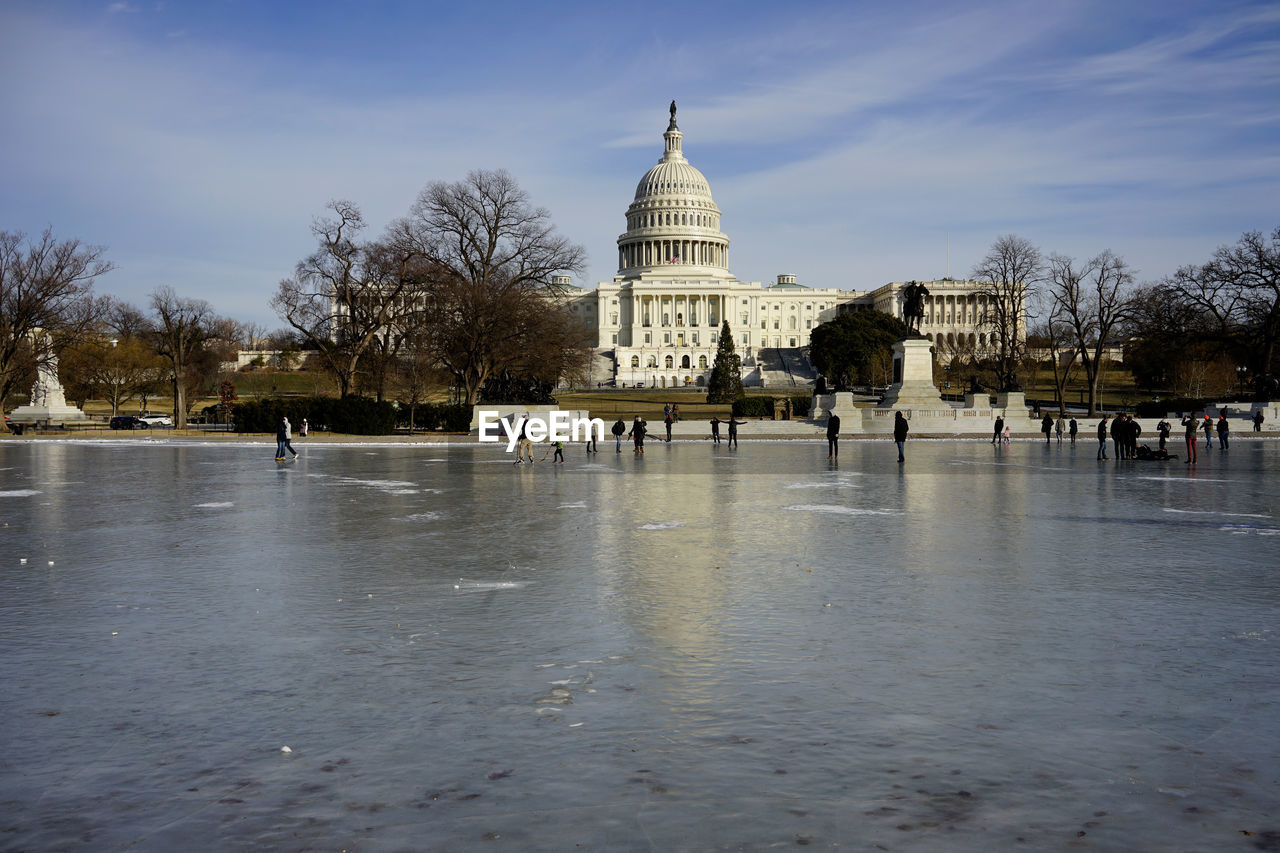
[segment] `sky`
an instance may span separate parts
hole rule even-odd
[[[1280,2],[925,2],[477,3],[217,0],[94,2],[0,2],[0,154],[10,170],[0,185],[0,230],[71,237],[105,248],[115,267],[95,288],[143,307],[159,285],[209,301],[218,313],[273,329],[284,325],[268,304],[278,284],[316,244],[309,227],[333,198],[360,204],[373,238],[404,213],[429,181],[457,181],[473,169],[506,169],[589,259],[575,283],[588,288],[616,274],[617,244],[637,182],[661,156],[670,100],[677,101],[685,156],[707,177],[731,242],[731,269],[740,280],[769,282],[787,272],[809,286],[867,290],[891,281],[966,276],[1000,235],[1017,234],[1049,252],[1085,259],[1110,248],[1135,267],[1140,281],[1159,279],[1252,231],[1280,226]]]

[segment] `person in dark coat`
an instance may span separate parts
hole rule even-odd
[[[1004,420],[1002,416],[997,416],[994,427],[992,444],[998,445],[1001,443],[1004,426]]]
[[[664,418],[664,421],[666,433],[666,440],[669,444],[672,439],[672,431],[673,419],[669,407]]]
[[[710,420],[711,436],[714,444],[717,445],[721,443],[721,438],[719,430],[721,420],[717,417],[712,417]]]
[[[1253,424],[1253,432],[1261,432],[1262,425],[1265,419],[1262,410],[1258,408],[1255,412],[1252,420]]]
[[[900,411],[895,411],[894,434],[894,440],[897,446],[898,452],[898,460],[900,464],[905,461],[904,449],[909,427],[908,422]]]
[[[1114,455],[1117,460],[1124,458],[1123,455],[1125,442],[1124,437],[1125,430],[1124,423],[1124,415],[1119,415],[1111,422],[1110,434],[1112,439]]]
[[[1219,416],[1216,427],[1219,441],[1220,450],[1227,451],[1229,447],[1229,424],[1225,414]]]
[[[740,421],[731,415],[731,418],[727,421],[728,427],[728,439],[727,443],[730,448],[736,448],[738,445],[738,437],[737,426],[747,423],[744,421]]]
[[[633,439],[635,447],[633,452],[637,454],[644,454],[644,440],[646,433],[647,422],[643,421],[638,415],[636,415],[631,429],[628,433],[628,437]]]
[[[1138,439],[1142,431],[1140,425],[1132,415],[1126,415],[1127,459],[1135,459],[1137,455]]]
[[[840,417],[834,413],[831,413],[828,418],[826,426],[826,432],[828,443],[829,459],[833,459],[838,458],[838,439],[840,427]]]
[[[1054,423],[1052,415],[1047,414],[1043,417],[1041,430],[1046,438],[1046,444],[1050,443],[1050,434]]]
[[[1157,425],[1157,430],[1159,438],[1159,450],[1167,450],[1167,440],[1171,431],[1171,426],[1168,421],[1162,418]]]
[[[1108,458],[1106,453],[1108,433],[1108,416],[1104,414],[1097,428],[1097,435],[1099,442],[1099,446],[1097,459],[1104,460]]]
[[[616,452],[621,453],[621,442],[623,437],[626,432],[626,425],[620,416],[610,430],[614,436],[616,441]]]
[[[276,436],[277,440],[277,448],[276,461],[283,461],[285,458],[285,451],[290,452],[295,459],[298,455],[291,445],[291,427],[287,418],[282,417],[278,423]]]
[[[1211,450],[1212,446],[1213,423],[1210,414],[1206,413],[1201,425],[1206,438],[1206,448]]]
[[[1075,444],[1078,431],[1078,425],[1076,420],[1073,416],[1069,422],[1069,435],[1071,444]]]

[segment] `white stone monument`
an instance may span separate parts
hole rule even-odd
[[[893,369],[894,383],[886,390],[885,397],[879,408],[942,410],[950,406],[942,400],[939,390],[933,382],[932,342],[924,338],[906,338],[893,344]]]
[[[52,356],[38,366],[37,380],[31,392],[29,405],[19,407],[9,414],[10,422],[16,424],[41,424],[50,425],[85,421],[88,417],[78,408],[67,404],[64,391],[58,378],[56,357]]]

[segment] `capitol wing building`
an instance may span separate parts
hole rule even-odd
[[[814,288],[798,283],[795,275],[781,274],[772,285],[737,280],[730,270],[730,239],[721,229],[721,215],[705,176],[685,158],[673,102],[661,160],[642,177],[626,214],[626,230],[618,239],[618,274],[592,291],[573,287],[568,276],[556,276],[557,302],[595,329],[597,357],[591,379],[628,386],[679,387],[706,385],[713,364],[722,323],[727,320],[743,363],[743,382],[748,385],[793,386],[809,384],[816,378],[807,356],[811,329],[844,311],[874,309],[902,319],[904,282],[892,282],[872,291]],[[937,344],[934,355],[944,362],[958,349],[986,350],[987,334],[978,327],[984,303],[977,282],[945,280],[923,282],[929,290],[919,331]]]

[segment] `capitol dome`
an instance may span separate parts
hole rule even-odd
[[[618,238],[620,274],[632,274],[673,264],[727,270],[729,238],[720,231],[720,211],[715,203],[706,177],[684,157],[682,150],[682,134],[676,123],[676,108],[673,101],[669,126],[664,134],[665,150],[657,165],[651,168],[638,183],[634,199],[626,213],[627,231]]]
[[[637,186],[634,201],[641,201],[652,198],[676,195],[696,195],[714,204],[708,183],[704,175],[681,155],[677,146],[677,157],[664,156],[660,162],[649,170]]]

